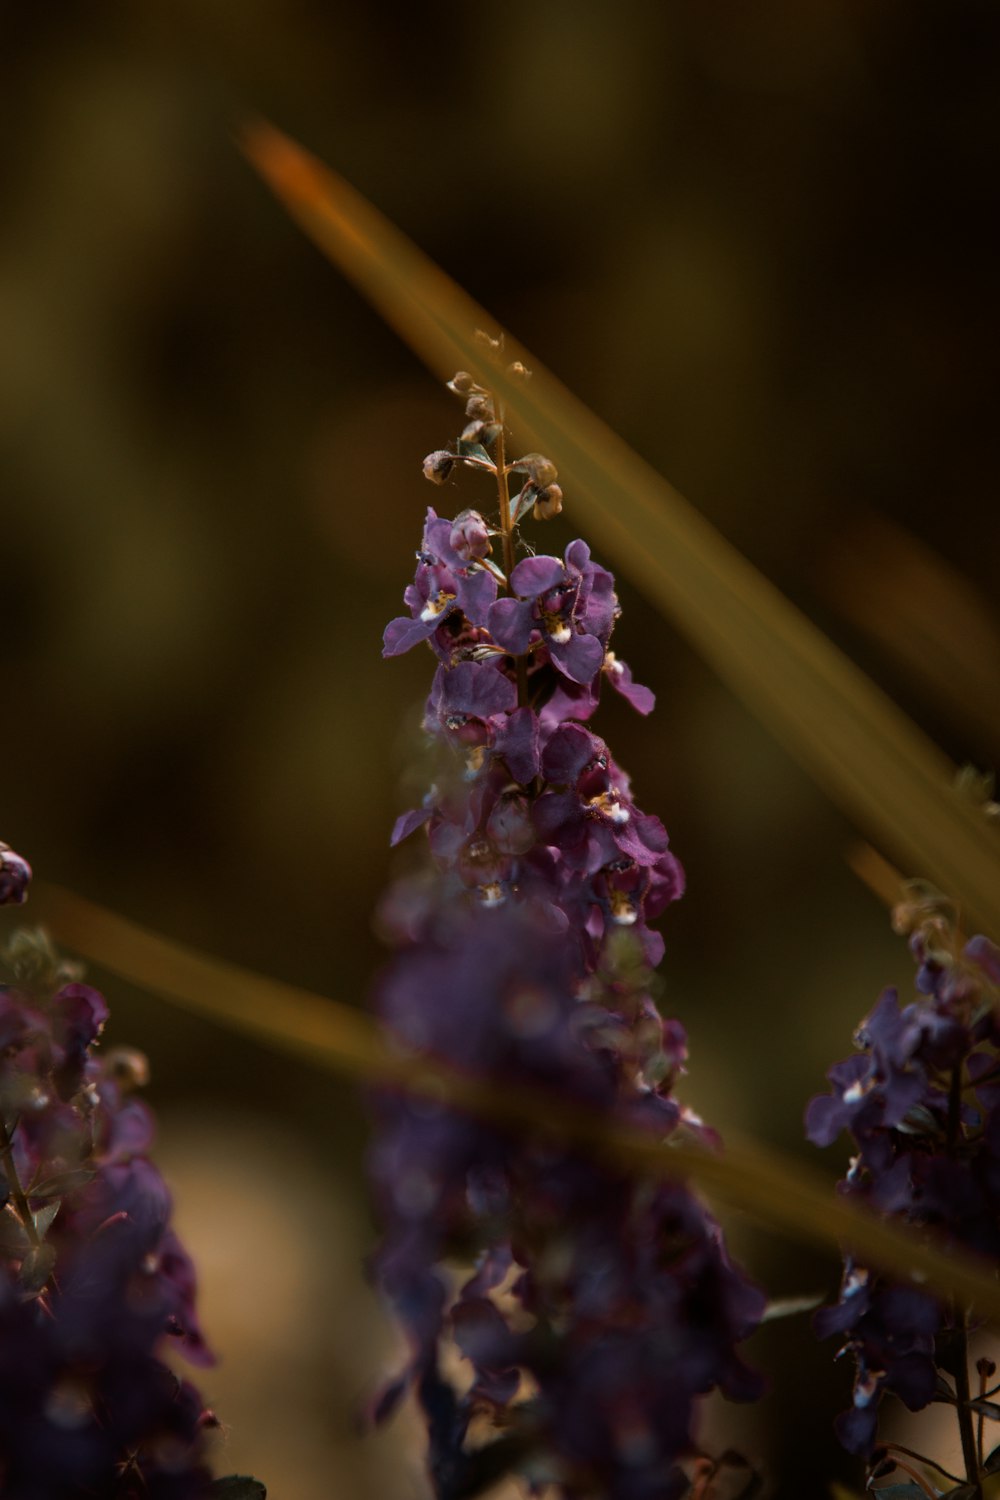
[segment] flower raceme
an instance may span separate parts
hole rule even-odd
[[[856,1150],[840,1190],[864,1200],[879,1212],[934,1229],[958,1245],[998,1260],[1000,1245],[1000,950],[982,936],[963,942],[949,918],[946,901],[916,883],[893,917],[898,931],[907,932],[917,965],[917,998],[902,1007],[895,989],[886,990],[854,1036],[858,1051],[829,1070],[831,1093],[813,1099],[806,1113],[806,1134],[818,1146],[827,1146],[846,1130]],[[967,1335],[975,1311],[943,1305],[917,1287],[896,1284],[848,1259],[838,1302],[815,1315],[816,1331],[823,1337],[838,1335],[856,1361],[853,1406],[837,1420],[837,1431],[846,1448],[869,1457],[878,1473],[893,1465],[877,1448],[879,1406],[883,1393],[894,1393],[913,1411],[943,1399],[956,1406],[968,1484],[978,1485],[986,1458],[982,1451],[982,1417],[995,1417],[998,1409],[988,1402],[975,1409],[968,1404],[983,1395],[987,1370],[980,1369],[980,1390],[970,1392]],[[978,1438],[972,1439],[973,1413],[978,1419]]]
[[[207,1429],[218,1425],[193,1386],[173,1373],[163,1359],[169,1345],[197,1366],[214,1362],[197,1322],[193,1265],[170,1224],[169,1190],[147,1156],[154,1132],[153,1116],[136,1092],[149,1076],[143,1055],[124,1047],[101,1053],[97,1045],[109,1011],[103,997],[56,957],[42,934],[19,932],[6,953],[12,980],[0,989],[0,1493],[12,1500],[105,1496],[123,1500],[196,1500],[213,1492],[207,1461]],[[0,890],[3,901],[23,901],[31,870],[4,845],[0,849]]]
[[[462,466],[486,472],[497,485],[497,517],[464,508],[452,520],[428,510],[405,614],[386,629],[384,655],[395,656],[425,642],[436,660],[423,726],[437,750],[438,774],[422,805],[396,820],[394,845],[424,829],[432,869],[391,888],[382,918],[399,951],[378,987],[378,1011],[398,1046],[434,1055],[504,1088],[546,1088],[557,1111],[571,1106],[629,1122],[663,1140],[682,1130],[718,1142],[672,1095],[687,1058],[683,1028],[660,1015],[650,990],[664,941],[650,925],[683,890],[684,878],[661,821],[637,807],[628,777],[590,725],[605,683],[646,715],[655,701],[608,645],[620,612],[612,577],[576,539],[561,557],[529,554],[518,530],[525,516],[544,520],[563,508],[555,467],[538,453],[506,463],[503,417],[489,392],[461,373],[451,383],[472,419],[455,448],[429,454],[424,475],[441,486]],[[436,1103],[380,1094],[371,1168],[384,1234],[374,1268],[408,1335],[410,1358],[374,1406],[384,1418],[410,1388],[427,1420],[429,1470],[439,1500],[470,1496],[510,1470],[571,1497],[595,1492],[630,1500],[711,1495],[718,1466],[699,1453],[695,1434],[698,1398],[716,1387],[734,1398],[753,1398],[761,1385],[734,1349],[761,1319],[764,1297],[729,1260],[718,1226],[688,1187],[636,1182],[564,1145],[516,1137]],[[464,1381],[453,1374],[455,1349],[466,1359]]]

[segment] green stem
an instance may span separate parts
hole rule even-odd
[[[974,1487],[976,1500],[982,1500],[982,1493],[975,1437],[970,1407],[971,1393],[968,1366],[967,1316],[964,1310],[956,1316],[959,1335],[956,1368],[957,1413],[967,1482]]]
[[[956,1409],[967,1481],[974,1489],[976,1500],[982,1500],[982,1493],[976,1439],[970,1407],[971,1395],[968,1361],[968,1308],[955,1306],[954,1311],[958,1349],[955,1374],[956,1384]],[[952,1069],[949,1094],[947,1126],[947,1151],[949,1156],[954,1157],[962,1137],[961,1118],[962,1096],[962,1069],[960,1063]]]
[[[508,583],[515,565],[514,541],[511,517],[509,485],[506,465],[504,419],[503,407],[498,398],[494,398],[496,422],[499,429],[495,444],[495,461],[498,490],[500,527],[505,571]],[[522,655],[515,658],[517,678],[518,706],[526,706],[528,699],[527,664]]]

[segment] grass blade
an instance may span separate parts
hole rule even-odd
[[[750,1142],[728,1142],[723,1156],[690,1144],[662,1144],[634,1130],[555,1103],[544,1090],[511,1089],[464,1073],[444,1063],[391,1049],[373,1020],[351,1007],[181,947],[59,887],[38,882],[34,898],[58,941],[111,971],[210,1020],[288,1052],[337,1075],[423,1093],[511,1129],[546,1134],[577,1144],[636,1174],[689,1178],[719,1204],[745,1212],[762,1224],[794,1240],[835,1250],[849,1243],[864,1262],[976,1307],[978,1313],[1000,1321],[1000,1288],[994,1268],[954,1250],[945,1251],[878,1218],[835,1191],[825,1178]]]
[[[550,454],[581,526],[675,623],[723,679],[869,837],[908,871],[931,879],[964,907],[968,924],[1000,934],[1000,842],[978,813],[952,794],[953,766],[891,701],[658,475],[514,340],[506,339],[506,358],[519,359],[535,372],[530,382],[516,382],[486,364],[473,331],[494,321],[346,182],[271,126],[257,122],[242,133],[242,149],[288,211],[435,373],[444,378],[465,367],[496,388],[527,446]]]

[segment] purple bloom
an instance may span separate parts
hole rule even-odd
[[[957,958],[955,942],[942,942],[941,918],[921,923],[910,942],[918,964],[916,1001],[901,1007],[896,990],[887,990],[855,1034],[858,1053],[828,1070],[831,1092],[812,1100],[806,1112],[806,1133],[816,1145],[827,1146],[844,1130],[853,1138],[856,1154],[840,1190],[863,1198],[877,1211],[934,1228],[957,1243],[994,1258],[1000,1253],[1000,1102],[987,1082],[981,1090],[975,1085],[996,1072],[1000,1034],[991,992],[996,949],[983,938],[973,938]],[[838,1302],[816,1314],[815,1327],[821,1337],[838,1334],[855,1358],[854,1406],[837,1421],[837,1433],[849,1451],[870,1455],[877,1438],[877,1408],[884,1392],[895,1392],[912,1411],[926,1406],[937,1394],[939,1347],[955,1327],[953,1311],[915,1288],[895,1285],[848,1260]]]
[[[0,1246],[0,1480],[5,1495],[158,1497],[162,1500],[201,1500],[210,1486],[205,1431],[212,1421],[195,1389],[172,1373],[163,1357],[171,1344],[197,1365],[214,1362],[197,1322],[193,1265],[170,1226],[171,1198],[159,1172],[146,1157],[153,1130],[151,1111],[131,1092],[148,1074],[140,1055],[94,1050],[108,1013],[104,998],[89,985],[70,981],[42,937],[23,938],[15,983],[0,988],[0,1103],[4,1149],[5,1229]]]
[[[438,658],[423,725],[440,747],[439,770],[422,806],[396,820],[393,843],[424,827],[434,876],[396,885],[382,911],[400,949],[379,990],[379,1012],[397,1047],[437,1058],[502,1092],[546,1088],[554,1110],[573,1108],[645,1131],[658,1142],[681,1130],[717,1149],[718,1139],[672,1097],[687,1055],[683,1028],[661,1017],[649,992],[649,967],[662,957],[663,939],[648,926],[683,892],[684,877],[660,820],[637,807],[628,777],[589,728],[604,677],[643,714],[655,701],[607,647],[619,611],[613,580],[578,539],[559,557],[523,555],[500,586],[474,563],[484,557],[491,529],[476,512],[441,521],[430,512],[407,618],[388,627],[386,655],[427,638]],[[438,1500],[472,1494],[514,1469],[571,1497],[595,1492],[628,1500],[668,1500],[689,1487],[679,1461],[691,1452],[699,1398],[716,1387],[734,1399],[753,1399],[761,1384],[735,1352],[763,1312],[763,1296],[729,1260],[719,1229],[696,1196],[679,1183],[639,1184],[574,1148],[516,1134],[439,1104],[381,1093],[370,1168],[384,1230],[375,1272],[407,1335],[410,1357],[371,1408],[383,1420],[410,1389],[424,1411],[429,1467]],[[510,467],[529,476],[511,514],[555,514],[555,467],[533,453]],[[442,1353],[451,1339],[471,1369],[471,1383],[458,1389],[442,1371]],[[471,1270],[455,1286],[440,1267],[475,1256]],[[494,1424],[493,1439],[469,1442],[473,1419]],[[502,547],[505,559],[519,545],[515,522]]]
[[[533,638],[543,643],[558,670],[576,684],[590,684],[603,665],[606,642],[610,635],[617,606],[612,575],[590,561],[589,548],[580,540],[568,546],[564,564],[554,557],[536,556],[521,560],[512,571],[509,582],[513,597],[498,599],[490,608],[487,625],[495,641],[514,656],[526,653]]]
[[[429,508],[414,582],[406,589],[404,597],[412,616],[392,620],[385,633],[383,656],[400,655],[420,642],[429,639],[455,610],[461,610],[473,626],[485,625],[489,609],[496,597],[497,585],[491,573],[473,565],[469,548],[463,545],[464,557],[452,543],[453,522],[438,518],[433,508]]]

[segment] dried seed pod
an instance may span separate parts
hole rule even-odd
[[[535,453],[529,453],[518,459],[514,466],[515,470],[527,474],[531,483],[539,490],[545,489],[556,481],[559,473],[551,460],[541,454]]]
[[[445,450],[438,450],[428,454],[424,459],[422,464],[424,477],[433,483],[441,485],[450,477],[454,464],[454,455]]]
[[[563,493],[559,484],[552,484],[538,491],[533,508],[533,517],[537,520],[548,520],[559,514],[563,507]]]
[[[464,396],[477,388],[473,377],[468,371],[458,371],[445,387],[457,395]]]
[[[471,420],[480,420],[486,422],[492,422],[495,414],[493,402],[485,392],[476,392],[469,397],[465,409],[467,417]]]
[[[110,1050],[105,1056],[104,1061],[105,1070],[118,1085],[122,1093],[128,1093],[147,1086],[150,1078],[150,1070],[148,1060],[144,1053],[130,1046],[120,1046]]]

